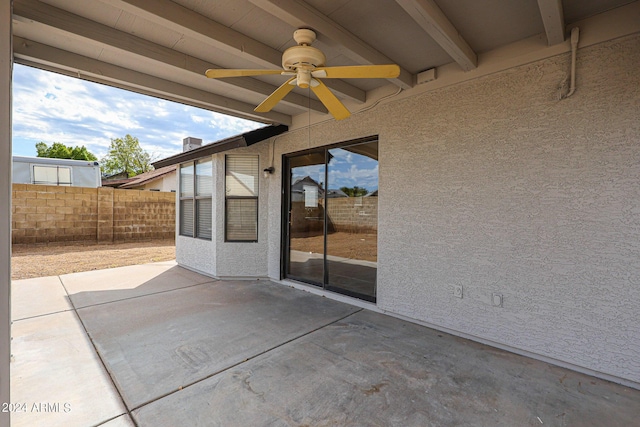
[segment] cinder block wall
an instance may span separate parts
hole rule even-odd
[[[113,240],[118,241],[136,239],[170,239],[175,238],[175,212],[176,198],[175,193],[137,190],[111,189],[113,193]],[[105,190],[105,187],[98,190]]]
[[[13,184],[12,199],[12,244],[23,244],[61,242],[108,242],[130,240],[169,239],[174,238],[175,222],[175,193],[169,193],[115,189],[107,187],[91,188],[52,186],[25,184]]]
[[[329,231],[344,232],[373,232],[377,231],[378,225],[378,197],[349,197],[347,198],[330,198],[327,202],[327,212],[330,223]]]

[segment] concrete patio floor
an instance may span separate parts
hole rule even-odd
[[[174,261],[13,282],[13,359],[11,366],[12,426],[302,426],[632,426],[640,421],[640,391],[581,374],[269,281],[218,281],[175,266]]]

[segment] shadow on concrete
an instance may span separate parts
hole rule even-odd
[[[268,281],[216,281],[174,266],[152,277],[139,276],[142,281],[134,287],[133,269],[119,271],[122,277],[111,286],[101,271],[82,277],[63,277],[63,282],[77,288],[78,292],[69,293],[80,317],[134,419],[140,426],[395,425],[400,426],[451,425],[513,426],[518,425],[557,425],[568,426],[633,425],[640,417],[640,391],[631,389],[394,318],[365,310]],[[90,290],[80,290],[82,280]]]

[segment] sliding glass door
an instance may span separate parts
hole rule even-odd
[[[289,204],[288,215],[289,220],[288,239],[289,250],[288,254],[287,277],[318,285],[324,284],[324,240],[325,218],[324,204],[325,152],[316,152],[294,157],[288,159],[289,166],[288,171],[289,180],[288,197]]]
[[[285,225],[283,268],[285,277],[313,284],[332,291],[375,302],[376,294],[377,248],[378,147],[376,140],[330,147],[289,156],[285,160],[286,227]]]

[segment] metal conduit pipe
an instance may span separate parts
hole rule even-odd
[[[574,27],[571,31],[571,66],[570,83],[570,87],[569,92],[562,98],[564,99],[568,98],[574,93],[576,88],[575,84],[576,76],[576,61],[577,49],[579,37],[579,27]]]

